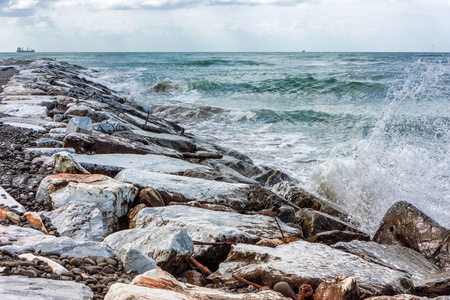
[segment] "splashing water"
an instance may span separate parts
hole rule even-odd
[[[335,149],[329,159],[314,170],[308,188],[345,207],[348,213],[368,232],[373,234],[387,209],[397,201],[408,201],[446,227],[450,226],[449,157],[450,99],[449,95],[450,71],[450,62],[436,62],[432,63],[419,60],[406,70],[406,78],[400,88],[391,87],[386,98],[388,104],[368,139],[360,141],[348,155],[341,149]]]

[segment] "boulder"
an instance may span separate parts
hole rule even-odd
[[[74,117],[72,118],[71,118],[66,129],[66,133],[68,134],[73,133],[91,133],[93,130],[92,124],[92,120],[88,117]]]
[[[93,125],[94,129],[100,132],[108,134],[112,134],[118,131],[124,131],[129,129],[127,125],[124,123],[116,121],[109,120],[98,123],[97,123]]]
[[[413,280],[418,280],[430,275],[431,274],[439,272],[439,268],[427,260],[423,255],[418,252],[406,247],[395,245],[384,245],[373,242],[361,241],[355,241],[348,242],[340,242],[334,245],[333,248],[339,249],[359,256],[371,262],[396,270],[409,272]]]
[[[150,270],[159,269],[154,260],[141,252],[138,247],[133,244],[126,244],[120,251],[120,258],[123,263],[124,270],[133,270],[137,272],[137,274],[141,274]]]
[[[100,122],[105,120],[109,117],[106,114],[94,111],[92,108],[86,106],[80,105],[71,105],[73,106],[69,107],[65,113],[65,116],[70,116],[89,117],[92,121],[96,122]]]
[[[450,271],[450,231],[440,225],[411,204],[403,201],[394,204],[386,213],[381,222],[380,226],[374,236],[373,240],[378,243],[399,245],[413,249],[421,253],[445,271]]]
[[[304,208],[296,212],[296,220],[298,223],[302,223],[302,227],[305,238],[308,238],[322,232],[336,230],[345,231],[349,231],[357,233],[364,234],[360,231],[349,224],[344,222],[339,219],[325,213],[319,212],[309,208]]]
[[[332,230],[330,231],[326,231],[318,233],[308,239],[309,242],[316,243],[321,243],[325,244],[330,245],[340,242],[349,242],[353,240],[370,241],[370,236],[364,233],[352,232],[350,231]]]
[[[61,151],[53,155],[54,157],[54,170],[58,173],[82,174],[90,174],[84,167],[79,164],[73,156],[73,155],[68,152],[65,151]]]
[[[25,208],[20,204],[4,190],[4,188],[0,186],[0,206],[2,206],[13,212],[20,214],[25,213]]]
[[[29,278],[22,276],[0,276],[0,298],[7,299],[35,300],[38,299],[53,299],[76,300],[88,300],[93,299],[94,295],[90,288],[85,285],[71,281],[54,280],[39,278]]]
[[[437,273],[429,275],[420,279],[416,279],[414,282],[415,287],[415,293],[418,295],[425,295],[423,296],[432,295],[450,295],[450,272],[444,272],[440,273]]]
[[[141,136],[142,136],[151,143],[161,146],[161,147],[170,148],[180,152],[196,152],[197,148],[195,142],[191,139],[185,136],[163,133],[155,133],[142,130],[132,130],[132,132]]]
[[[246,205],[246,209],[249,210],[258,211],[269,208],[272,208],[273,205],[278,205],[278,207],[285,205],[293,207],[297,211],[299,208],[283,198],[271,191],[260,186],[256,186],[252,191],[249,196],[249,200]]]
[[[64,237],[57,237],[50,235],[46,235],[42,232],[37,230],[10,225],[11,226],[6,226],[0,225],[0,236],[7,235],[10,240],[15,240],[12,245],[1,246],[0,249],[5,249],[14,252],[25,252],[25,250],[30,248],[44,252],[57,252],[63,255],[65,254],[72,257],[99,256],[109,257],[117,253],[107,245],[103,243],[88,241],[76,241],[70,238]]]
[[[172,275],[162,270],[152,270],[136,277],[130,285],[119,283],[112,285],[105,297],[105,300],[123,300],[132,299],[136,300],[157,299],[186,300],[208,300],[212,299],[219,300],[265,300],[269,299],[274,300],[288,300],[280,294],[271,290],[264,290],[257,293],[234,294],[218,289],[211,289],[177,281]]]
[[[145,145],[138,142],[134,142],[124,138],[105,134],[97,133],[86,134],[78,133],[70,133],[64,139],[64,147],[74,148],[77,153],[82,153],[111,154],[115,153],[130,154],[155,154],[176,157],[181,157],[181,154],[171,149],[165,148],[155,145]]]
[[[248,196],[253,188],[252,186],[244,184],[230,183],[193,178],[159,173],[133,169],[127,169],[120,172],[115,178],[119,181],[132,183],[144,187],[146,186],[154,188],[160,192],[163,191],[169,194],[170,196],[181,195],[186,199],[194,200],[203,203],[230,205],[233,200],[239,200],[246,204],[248,200]]]
[[[279,195],[297,206],[301,208],[310,208],[317,211],[336,217],[342,220],[348,220],[349,218],[348,214],[346,214],[342,208],[335,204],[323,198],[314,195],[310,193],[290,182],[282,182],[277,184],[274,188]]]
[[[118,252],[121,252],[124,247],[128,247],[129,244],[133,244],[145,255],[153,259],[159,267],[170,272],[180,273],[185,270],[187,263],[187,258],[193,254],[194,248],[192,240],[189,236],[184,228],[162,228],[157,227],[142,229],[138,228],[120,231],[107,236],[103,241]]]
[[[107,154],[87,155],[75,154],[73,156],[76,161],[90,172],[98,174],[116,174],[125,169],[134,169],[145,170],[153,172],[175,174],[182,174],[186,170],[204,168],[204,166],[193,164],[183,160],[162,155],[148,154],[144,155],[140,154]]]
[[[148,207],[158,207],[165,206],[166,204],[158,191],[150,187],[146,187],[140,191],[139,196],[139,202],[143,204]]]
[[[360,291],[357,283],[355,278],[346,276],[338,276],[330,282],[322,282],[316,290],[314,294],[314,300],[360,300]]]
[[[214,281],[227,281],[231,279],[231,275],[235,274],[253,282],[271,287],[277,282],[285,281],[291,286],[298,286],[305,283],[310,284],[315,290],[323,281],[330,281],[337,276],[349,276],[355,278],[360,288],[362,298],[377,295],[386,295],[412,292],[414,288],[409,275],[405,272],[398,271],[369,262],[359,257],[330,247],[326,245],[298,241],[287,244],[280,245],[274,248],[253,245],[239,244],[233,246],[226,260],[220,264],[219,269],[208,277]]]
[[[129,229],[132,229],[136,227],[137,215],[138,217],[139,212],[147,207],[146,205],[141,203],[130,210],[127,215],[128,216],[129,224]]]
[[[42,138],[35,141],[37,147],[42,148],[61,148],[63,147],[63,143],[60,141],[48,138]]]
[[[102,213],[97,207],[97,204],[93,203],[75,201],[71,201],[63,206],[51,212],[44,214],[51,219],[52,223],[57,229],[61,236],[71,238],[77,241],[101,241],[105,235]]]
[[[115,225],[116,227],[119,218],[127,214],[129,204],[133,202],[137,193],[137,189],[132,185],[127,183],[119,182],[107,176],[97,174],[93,175],[67,174],[60,174],[47,176],[40,184],[36,197],[37,201],[43,200],[51,202],[54,208],[58,208],[62,207],[71,201],[81,201],[89,203],[94,203],[101,212],[103,219],[103,232],[107,234],[111,233]]]

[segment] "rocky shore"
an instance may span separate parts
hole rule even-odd
[[[450,232],[407,202],[398,202],[389,209],[373,238],[360,230],[343,209],[327,200],[305,192],[288,175],[264,166],[257,166],[246,155],[206,141],[185,131],[179,124],[153,116],[151,112],[128,101],[127,97],[87,78],[90,71],[82,67],[48,59],[25,61],[0,60],[0,295],[6,299],[428,299],[450,299]]]

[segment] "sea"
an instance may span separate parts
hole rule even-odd
[[[314,194],[322,196],[342,207],[364,231],[371,234],[375,232],[385,212],[397,201],[408,201],[444,226],[450,228],[450,165],[449,161],[450,137],[450,53],[168,53],[37,53],[0,53],[0,58],[52,58],[90,68],[83,76],[103,84],[125,95],[133,102],[140,104],[157,116],[178,122],[188,132],[223,146],[233,148],[247,155],[258,165],[266,165],[284,172],[296,180],[299,186]]]

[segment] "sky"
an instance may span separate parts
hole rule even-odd
[[[0,52],[14,52],[18,46],[30,47],[39,52],[101,52],[105,51],[122,52],[159,52],[260,51],[295,51],[354,52],[365,51],[374,52],[419,51],[450,52],[450,0],[0,0]]]

